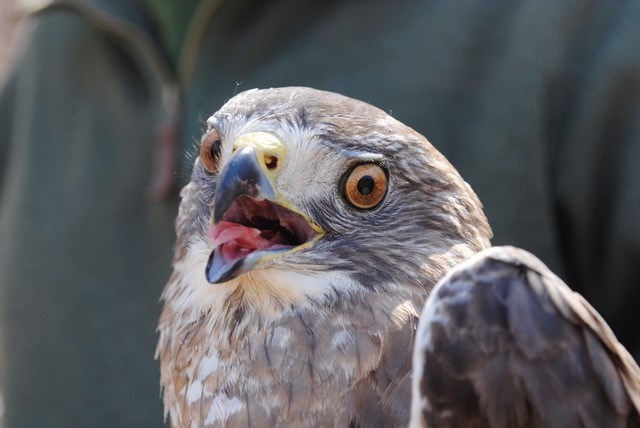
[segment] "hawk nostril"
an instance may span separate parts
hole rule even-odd
[[[265,155],[264,158],[264,162],[267,168],[267,169],[272,170],[277,168],[278,166],[278,159],[276,156],[272,155]]]

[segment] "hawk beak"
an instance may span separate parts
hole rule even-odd
[[[231,160],[222,171],[216,188],[216,192],[214,200],[213,222],[218,223],[234,201],[241,196],[247,196],[259,199],[264,199],[273,200],[275,197],[273,189],[269,180],[263,172],[257,159],[255,147],[248,145],[236,152]]]
[[[206,269],[206,278],[211,283],[223,283],[256,268],[259,263],[309,246],[323,234],[322,229],[297,210],[273,189],[282,168],[286,155],[285,145],[276,137],[264,132],[254,132],[240,137],[236,142],[232,157],[220,173],[215,193],[212,220],[207,234],[214,248],[210,256]]]

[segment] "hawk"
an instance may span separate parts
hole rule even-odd
[[[340,95],[307,88],[293,87],[246,91],[234,97],[209,119],[190,182],[181,193],[182,199],[176,223],[177,236],[173,272],[164,291],[157,356],[160,360],[164,404],[172,426],[404,426],[409,420],[411,396],[411,358],[418,315],[431,289],[449,270],[490,244],[491,231],[477,197],[447,160],[422,135],[369,104]]]
[[[483,251],[450,272],[433,290],[422,313],[417,333],[413,366],[413,393],[411,427],[615,427],[640,426],[640,369],[597,312],[583,297],[572,291],[539,260],[528,252],[511,247],[495,247]]]

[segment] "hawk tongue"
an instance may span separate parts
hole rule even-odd
[[[291,245],[283,245],[278,233],[268,230],[262,230],[231,222],[221,221],[210,226],[207,233],[214,247],[207,266],[207,276],[210,282],[215,283],[223,282],[236,276],[241,273],[243,261],[247,256],[257,250],[275,250],[291,248]]]

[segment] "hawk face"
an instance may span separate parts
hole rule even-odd
[[[309,346],[283,351],[298,362],[318,357],[320,337],[326,336],[327,361],[324,375],[314,371],[306,381],[338,390],[328,407],[345,406],[346,395],[388,357],[386,336],[406,328],[406,346],[411,347],[413,322],[431,287],[453,266],[489,244],[491,233],[476,196],[451,165],[419,134],[371,105],[339,95],[307,88],[250,90],[234,97],[207,121],[209,127],[202,141],[200,157],[195,162],[191,183],[185,187],[176,226],[177,234],[173,274],[162,297],[165,303],[159,327],[160,337],[157,354],[161,357],[165,404],[176,424],[189,412],[180,405],[196,380],[203,398],[202,379],[211,381],[210,397],[220,392],[225,398],[245,396],[244,404],[258,403],[274,422],[285,422],[292,412],[269,408],[274,392],[294,387],[295,363],[282,363],[277,375],[249,379],[257,369],[251,346],[267,346],[276,331],[298,331],[292,325],[304,324],[301,335],[311,335]],[[200,369],[202,357],[225,354],[242,385],[228,383],[229,373]],[[412,353],[404,347],[395,367],[405,367]],[[371,349],[370,363],[362,363],[362,347]],[[276,344],[266,362],[273,370],[273,353],[283,352]],[[371,384],[368,388],[380,395],[385,385]],[[322,411],[314,408],[312,421],[318,422]],[[354,351],[343,346],[346,342],[359,344]],[[331,372],[343,367],[341,375]]]
[[[447,161],[421,135],[370,105],[335,94],[304,88],[285,88],[247,91],[235,97],[208,120],[208,131],[203,139],[201,155],[195,163],[192,181],[183,192],[184,201],[178,223],[177,262],[185,253],[196,252],[200,265],[192,270],[205,294],[242,289],[249,304],[270,300],[283,303],[298,302],[360,288],[378,291],[399,285],[429,287],[450,265],[443,266],[438,257],[455,250],[464,257],[487,245],[489,229],[476,197]],[[374,201],[365,198],[376,192]]]

